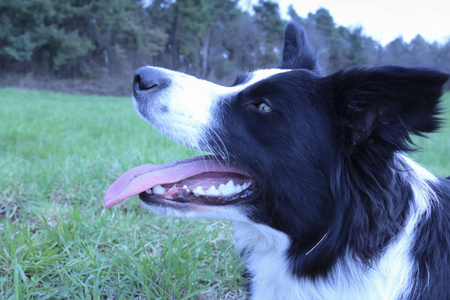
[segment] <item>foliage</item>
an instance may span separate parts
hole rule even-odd
[[[43,57],[48,57],[48,61],[56,71],[60,66],[86,54],[93,46],[92,42],[87,38],[80,36],[77,29],[70,29],[64,26],[64,20],[60,18],[60,14],[66,14],[73,18],[80,14],[84,13],[85,9],[80,9],[76,10],[63,4],[56,4],[50,1],[45,0],[27,1],[12,1],[8,0],[0,3],[0,26],[2,29],[0,32],[0,43],[5,45],[0,51],[0,56],[6,56],[7,58],[19,61],[30,61],[34,56],[38,54]]]
[[[28,66],[34,67],[34,72],[52,72],[56,75],[69,76],[78,76],[90,74],[93,67],[105,67],[110,71],[117,71],[117,66],[121,66],[121,60],[128,56],[130,52],[141,53],[145,51],[146,55],[154,55],[163,49],[167,36],[157,29],[152,30],[143,26],[145,17],[143,8],[133,0],[118,0],[113,2],[101,0],[87,1],[27,0],[13,1],[8,0],[0,2],[0,25],[4,29],[0,33],[0,44],[6,45],[0,49],[0,63],[7,66],[16,63],[19,67]]]
[[[260,0],[254,5],[252,11],[243,11],[239,5],[239,0],[155,0],[151,1],[133,0],[70,0],[66,1],[50,0],[2,0],[0,4],[0,68],[5,73],[30,73],[36,76],[48,75],[61,78],[101,78],[106,75],[126,74],[129,79],[134,69],[145,64],[156,65],[177,70],[224,84],[231,84],[237,73],[257,68],[277,66],[282,50],[282,33],[286,21],[281,18],[278,2],[271,0]],[[386,64],[425,65],[450,71],[450,39],[446,44],[429,43],[419,35],[407,44],[400,36],[384,47],[371,38],[364,35],[363,27],[349,28],[337,25],[328,9],[320,8],[303,19],[291,5],[288,12],[290,19],[300,24],[307,30],[311,43],[316,50],[324,74],[357,65],[374,66]]]
[[[279,62],[279,57],[281,56],[282,48],[282,35],[279,34],[284,30],[285,22],[281,19],[278,5],[276,2],[264,0],[260,0],[258,4],[254,6],[256,23],[258,24],[263,36],[263,41],[262,45],[264,54],[262,64],[266,67],[275,67]]]

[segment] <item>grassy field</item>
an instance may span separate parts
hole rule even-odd
[[[195,155],[192,151],[177,145],[162,137],[136,115],[129,98],[75,96],[44,92],[22,91],[2,89],[0,96],[0,299],[243,299],[245,282],[239,277],[242,269],[232,243],[230,224],[225,222],[201,220],[181,220],[154,216],[141,209],[136,201],[128,201],[110,210],[104,210],[102,201],[105,190],[123,171],[143,163],[163,163]],[[439,133],[431,135],[429,139],[415,140],[425,149],[412,154],[416,159],[441,176],[450,175],[450,121]],[[450,94],[446,94],[446,117],[450,120]]]

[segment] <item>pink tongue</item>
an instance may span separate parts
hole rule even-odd
[[[106,208],[110,208],[130,197],[138,194],[160,184],[174,183],[199,174],[207,172],[222,172],[235,173],[251,177],[245,171],[234,165],[230,165],[222,161],[218,161],[218,158],[213,156],[200,156],[159,166],[150,164],[142,165],[131,169],[118,178],[110,187],[106,193],[104,199],[104,204]]]

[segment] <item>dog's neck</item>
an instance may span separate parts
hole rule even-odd
[[[396,299],[401,287],[407,284],[405,280],[411,271],[409,262],[399,261],[399,257],[407,257],[409,237],[403,234],[396,242],[390,245],[385,254],[373,267],[368,269],[350,255],[346,255],[336,263],[327,275],[313,280],[307,277],[299,278],[293,274],[289,260],[286,254],[291,242],[289,237],[281,232],[264,225],[244,222],[234,222],[234,235],[236,243],[236,249],[246,262],[250,299],[363,299]],[[395,278],[395,283],[386,279]]]
[[[248,276],[249,290],[252,299],[277,299],[275,295],[279,295],[276,289],[281,289],[289,282],[294,282],[295,280],[288,269],[287,260],[285,254],[290,244],[289,236],[281,232],[264,225],[242,222],[234,222],[234,236],[236,244],[236,251],[241,254],[246,263],[246,275]]]

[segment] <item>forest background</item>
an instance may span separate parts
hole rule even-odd
[[[401,37],[382,45],[364,34],[362,27],[347,28],[336,25],[329,10],[322,8],[306,16],[290,7],[287,17],[281,17],[279,5],[272,1],[259,1],[247,10],[241,9],[244,0],[147,0],[146,4],[136,0],[0,0],[0,299],[245,299],[247,282],[240,276],[245,270],[231,241],[232,231],[230,222],[213,220],[185,220],[155,216],[143,210],[136,199],[122,203],[111,209],[104,209],[102,200],[106,189],[126,170],[145,163],[161,164],[195,155],[191,150],[166,139],[137,115],[131,102],[131,82],[134,70],[145,64],[156,65],[181,71],[225,85],[232,84],[237,73],[258,68],[277,67],[281,57],[283,28],[289,18],[306,28],[325,74],[356,65],[375,66],[387,64],[424,65],[450,71],[450,42],[430,43],[419,35],[407,43]],[[415,143],[427,151],[412,152],[413,158],[441,176],[449,176],[450,127],[447,121],[438,133],[432,134],[429,139],[414,139]],[[443,118],[450,121],[450,92],[443,96]],[[117,97],[70,95],[66,93],[127,96]]]
[[[259,68],[276,67],[280,59],[282,48],[282,33],[287,20],[282,19],[278,2],[260,0],[250,12],[242,10],[238,0],[158,0],[148,1],[124,0],[70,0],[66,1],[50,0],[1,0],[0,6],[0,87],[11,86],[28,89],[42,89],[81,94],[116,95],[130,95],[132,73],[138,67],[144,65],[155,65],[180,71],[224,85],[232,84],[238,73]],[[363,34],[363,27],[348,28],[336,25],[330,12],[324,7],[302,18],[291,5],[288,10],[288,18],[302,25],[307,30],[310,41],[316,51],[325,74],[330,74],[340,69],[357,65],[376,66],[388,64],[430,66],[450,71],[450,39],[445,43],[429,43],[419,34],[408,43],[401,36],[384,46],[370,37]]]

